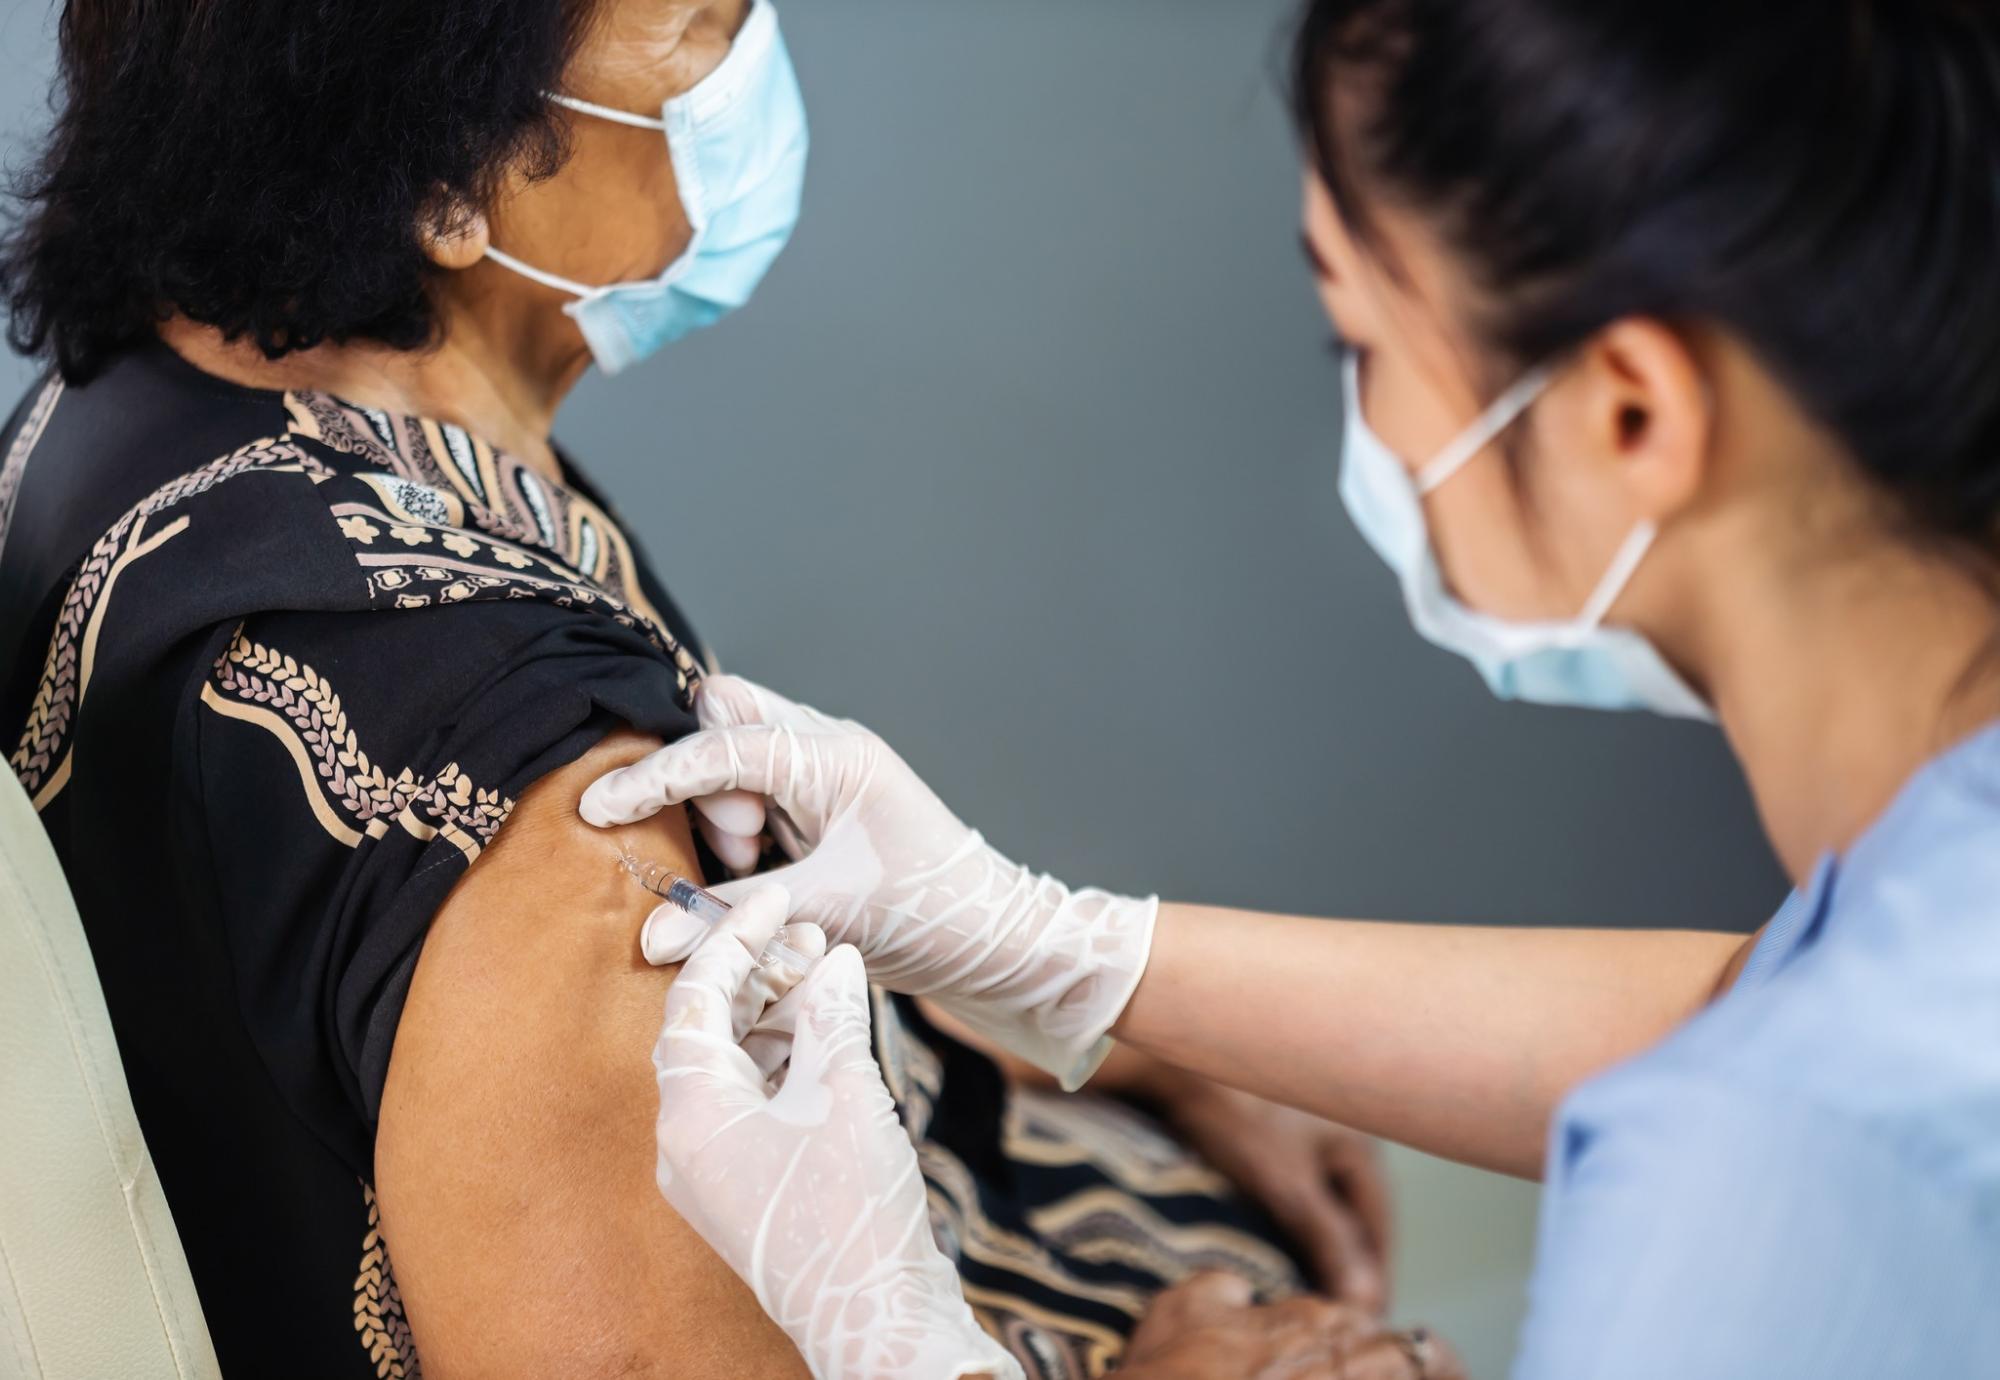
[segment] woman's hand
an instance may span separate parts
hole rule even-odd
[[[1150,1094],[1167,1120],[1209,1164],[1226,1175],[1298,1243],[1312,1266],[1318,1286],[1334,1297],[1376,1316],[1387,1310],[1389,1293],[1390,1197],[1378,1144],[1371,1138],[1310,1114],[1192,1075],[1182,1075]]]
[[[768,823],[796,861],[772,875],[795,896],[799,916],[822,927],[832,941],[857,946],[873,980],[893,990],[931,997],[969,1027],[1075,1088],[1088,1078],[1111,1046],[1106,1034],[1132,995],[1149,954],[1157,904],[1090,890],[1075,891],[1008,861],[957,819],[881,739],[854,723],[829,718],[735,677],[707,678],[697,705],[704,729],[594,783],[582,797],[582,817],[598,826],[633,822],[672,804],[692,801],[703,815],[703,830],[724,861],[740,867]],[[646,955],[656,963],[681,958],[679,944],[660,945],[650,936]],[[734,901],[748,882],[716,888]]]
[[[1122,1380],[1465,1380],[1464,1369],[1446,1343],[1423,1329],[1387,1331],[1363,1309],[1315,1298],[1299,1298],[1265,1306],[1252,1306],[1249,1284],[1230,1275],[1205,1273],[1159,1295],[1133,1335],[1118,1373]]]
[[[791,1339],[818,1380],[947,1380],[956,1377],[1021,1380],[1020,1365],[977,1325],[963,1297],[956,1272],[935,1245],[914,1147],[901,1124],[872,1053],[866,978],[858,953],[844,946],[813,962],[817,945],[794,925],[776,945],[789,903],[782,888],[755,887],[694,949],[667,995],[665,1023],[654,1052],[661,1098],[657,1128],[657,1181],[668,1202],[751,1288],[764,1310]]]

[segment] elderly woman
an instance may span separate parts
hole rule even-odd
[[[647,898],[617,868],[621,849],[693,873],[703,857],[679,811],[603,836],[575,817],[587,781],[691,730],[704,650],[617,518],[548,436],[559,403],[590,363],[617,372],[747,299],[797,217],[807,144],[802,101],[767,0],[361,0],[319,5],[72,0],[63,11],[60,115],[0,261],[16,345],[54,365],[0,436],[0,717],[15,735],[11,759],[65,862],[99,966],[134,1096],[227,1373],[375,1376],[437,1374],[791,1376],[803,1363],[744,1287],[665,1204],[654,1184],[652,1047],[666,981],[634,943]],[[1104,1076],[1152,1099],[1200,1159],[1129,1106],[1006,1087],[998,1068],[901,999],[874,1000],[875,1051],[928,1180],[931,1225],[979,1322],[1035,1375],[1172,1373],[1175,1355],[1221,1356],[1245,1375],[1307,1334],[1376,1337],[1382,1215],[1364,1144],[1325,1124],[1130,1059]],[[1349,1304],[1303,1299],[1298,1258]],[[711,827],[715,861],[743,864],[740,839]]]

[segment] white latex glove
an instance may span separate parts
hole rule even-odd
[[[872,1055],[866,976],[858,953],[847,946],[830,951],[766,1013],[745,993],[789,986],[759,975],[791,963],[766,951],[787,915],[783,888],[761,884],[696,946],[668,993],[665,1024],[653,1054],[662,1099],[657,1128],[659,1187],[670,1204],[753,1290],[762,1308],[794,1342],[817,1380],[946,1380],[966,1376],[1022,1380],[1021,1366],[975,1323],[955,1273],[934,1242],[918,1161]],[[737,1042],[746,1021],[768,1032],[781,1024],[792,1031],[781,1060],[755,1061]]]
[[[1013,864],[962,823],[880,738],[853,722],[832,719],[737,677],[707,677],[696,708],[705,729],[594,782],[581,800],[582,817],[596,826],[628,823],[689,800],[701,811],[703,832],[726,863],[756,857],[755,838],[767,825],[796,861],[769,875],[790,889],[800,918],[823,927],[832,942],[857,946],[874,981],[893,990],[931,997],[975,1032],[1051,1074],[1072,1090],[1088,1079],[1112,1047],[1107,1033],[1132,996],[1149,954],[1158,901],[1076,889]],[[674,947],[655,945],[646,954],[654,962],[675,961]],[[715,889],[732,901],[748,883],[736,882]]]

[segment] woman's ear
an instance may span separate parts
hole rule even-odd
[[[1644,517],[1661,524],[1691,504],[1705,481],[1710,461],[1715,405],[1700,362],[1684,335],[1656,320],[1629,317],[1600,332],[1585,348],[1576,371],[1577,403],[1590,450],[1611,460],[1636,509]]]
[[[463,270],[482,260],[490,241],[490,228],[483,211],[462,202],[452,201],[425,215],[419,231],[426,255],[435,265],[448,270]]]

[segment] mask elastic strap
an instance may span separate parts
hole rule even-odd
[[[749,13],[718,67],[700,80],[694,87],[665,103],[665,112],[682,112],[684,116],[699,121],[717,107],[733,101],[750,77],[757,62],[777,39],[776,15],[770,0],[753,0]],[[669,119],[639,115],[554,92],[544,92],[545,98],[568,109],[624,125],[654,131],[669,130]]]
[[[1548,387],[1554,374],[1548,367],[1538,367],[1524,376],[1505,392],[1477,419],[1417,474],[1415,484],[1419,495],[1427,495],[1450,479],[1466,464],[1517,420]]]
[[[537,283],[582,299],[588,299],[600,295],[605,289],[590,286],[535,268],[490,245],[485,250],[486,256],[514,272]]]
[[[1619,548],[1577,619],[1574,626],[1581,632],[1593,630],[1600,626],[1649,550],[1657,535],[1657,526],[1652,520],[1643,520],[1635,526]]]
[[[659,118],[639,115],[554,92],[544,92],[546,98],[552,102],[571,110],[609,121],[652,131],[664,131],[666,127],[665,121]]]

